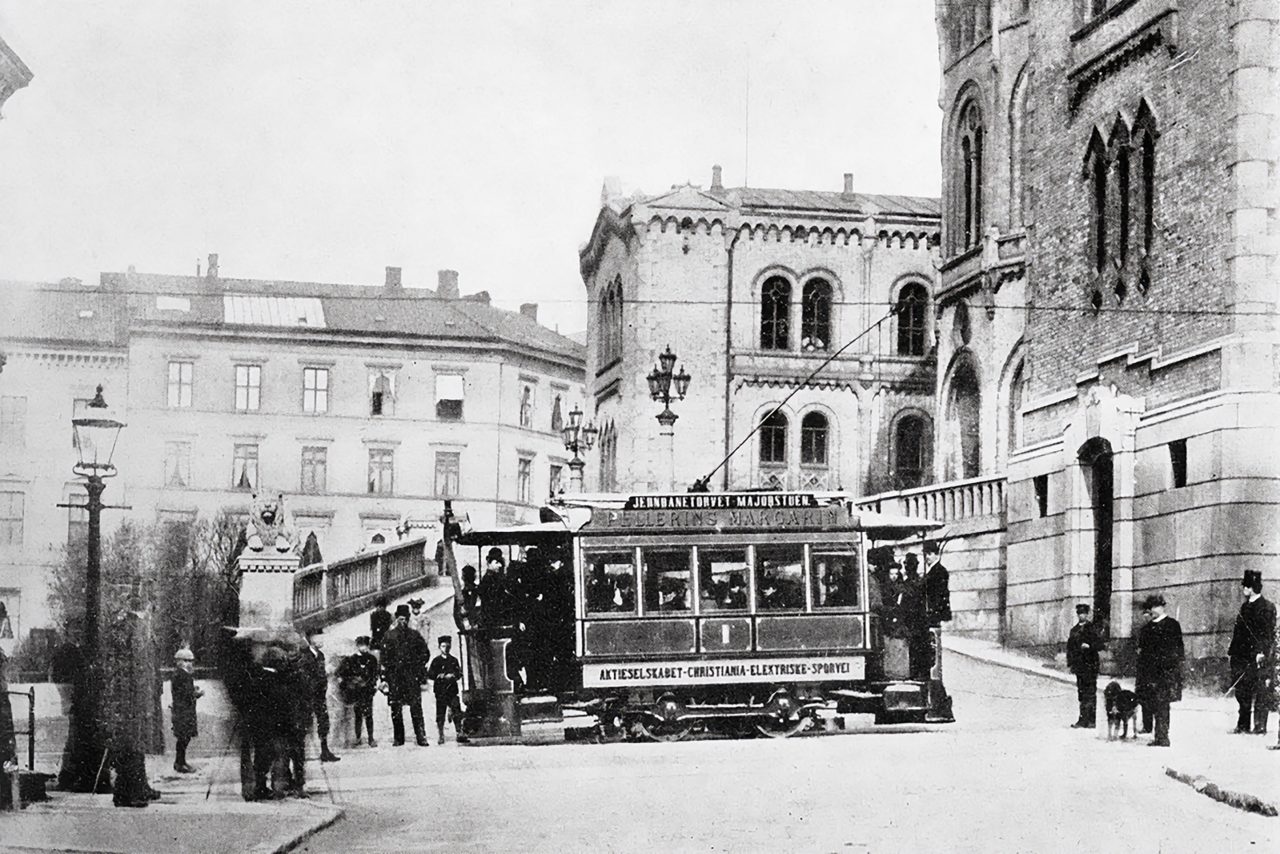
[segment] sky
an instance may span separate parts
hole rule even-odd
[[[624,189],[656,193],[687,181],[708,187],[712,164],[723,165],[725,185],[838,191],[849,171],[859,192],[939,195],[939,77],[932,0],[700,0],[628,2],[381,0],[223,0],[197,3],[184,0],[0,0],[0,34],[34,72],[34,80],[5,103],[0,128],[0,280],[56,281],[68,276],[94,282],[103,270],[194,274],[197,260],[217,251],[223,276],[380,285],[386,266],[402,266],[405,285],[435,287],[437,269],[457,269],[463,293],[487,290],[503,308],[538,301],[541,321],[568,334],[585,328],[585,295],[576,255],[596,220],[604,177],[616,175]]]

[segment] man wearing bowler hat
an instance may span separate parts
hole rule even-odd
[[[1090,606],[1082,603],[1076,605],[1077,622],[1070,631],[1067,643],[1067,662],[1069,669],[1076,675],[1079,715],[1076,722],[1071,725],[1075,728],[1094,728],[1096,724],[1096,684],[1100,667],[1099,654],[1105,644],[1100,632],[1091,619]]]
[[[428,746],[425,731],[421,694],[426,675],[430,652],[421,635],[409,627],[410,607],[403,604],[396,607],[394,622],[383,639],[382,664],[392,722],[394,745],[404,745],[405,737],[402,706],[408,705],[417,746]]]
[[[1151,594],[1142,602],[1142,610],[1150,617],[1139,631],[1137,638],[1137,681],[1139,697],[1145,708],[1150,707],[1154,725],[1154,737],[1149,746],[1169,747],[1170,704],[1182,698],[1184,643],[1179,623],[1165,613],[1166,602],[1161,594]]]
[[[1262,579],[1260,570],[1245,570],[1242,581],[1242,594],[1244,599],[1236,621],[1228,653],[1235,692],[1239,710],[1235,733],[1265,734],[1267,730],[1269,693],[1266,679],[1273,650],[1276,621],[1276,607],[1262,596]]]

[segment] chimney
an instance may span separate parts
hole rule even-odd
[[[719,194],[723,192],[722,175],[722,170],[720,165],[713,165],[712,170],[712,177],[710,191],[713,194]]]
[[[207,278],[211,280],[215,280],[219,278],[218,258],[218,253],[208,253],[208,263],[206,273]]]
[[[842,195],[846,197],[851,197],[854,195],[853,184],[853,173],[844,173],[843,177],[844,183]]]
[[[400,267],[387,266],[385,269],[385,290],[391,292],[398,292],[402,290],[402,282],[401,275],[402,271]]]
[[[450,299],[459,299],[458,272],[454,270],[440,270],[438,273],[438,287],[437,292],[440,297]]]
[[[524,303],[520,305],[520,313],[524,316],[537,323],[538,303]]]

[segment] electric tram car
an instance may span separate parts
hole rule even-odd
[[[580,495],[560,497],[542,510],[539,524],[472,530],[446,505],[440,559],[453,580],[464,677],[465,731],[473,737],[517,738],[534,724],[561,725],[608,740],[632,737],[677,741],[695,730],[788,737],[812,726],[819,712],[875,714],[877,723],[951,719],[950,702],[943,687],[939,630],[898,611],[902,597],[886,588],[888,566],[942,525],[934,521],[860,511],[845,493],[731,492],[658,495]],[[920,626],[909,640],[889,624]],[[908,607],[923,607],[923,597],[913,597]]]

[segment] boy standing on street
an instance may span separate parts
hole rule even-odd
[[[1096,724],[1096,684],[1100,667],[1099,654],[1104,645],[1100,632],[1091,620],[1089,604],[1077,604],[1076,608],[1077,624],[1072,627],[1067,642],[1067,665],[1076,676],[1079,713],[1077,720],[1071,726],[1075,728],[1094,728]]]
[[[377,747],[374,735],[372,709],[373,698],[377,690],[379,670],[379,662],[371,651],[371,639],[367,636],[356,637],[357,652],[343,660],[338,671],[339,689],[345,703],[352,705],[355,717],[355,745],[362,744],[362,727],[367,730],[369,747]]]
[[[176,750],[174,770],[181,774],[194,773],[197,769],[187,763],[186,750],[191,740],[198,735],[196,705],[198,698],[203,695],[203,690],[194,684],[194,655],[190,649],[184,647],[175,652],[175,668],[171,678],[172,712],[172,728],[176,741]]]
[[[443,743],[446,714],[451,712],[455,728],[457,743],[468,743],[468,738],[463,735],[461,726],[462,712],[459,696],[459,681],[463,675],[459,660],[451,655],[451,638],[443,635],[439,640],[439,654],[430,663],[427,675],[433,682],[436,710],[436,719],[439,742]]]

